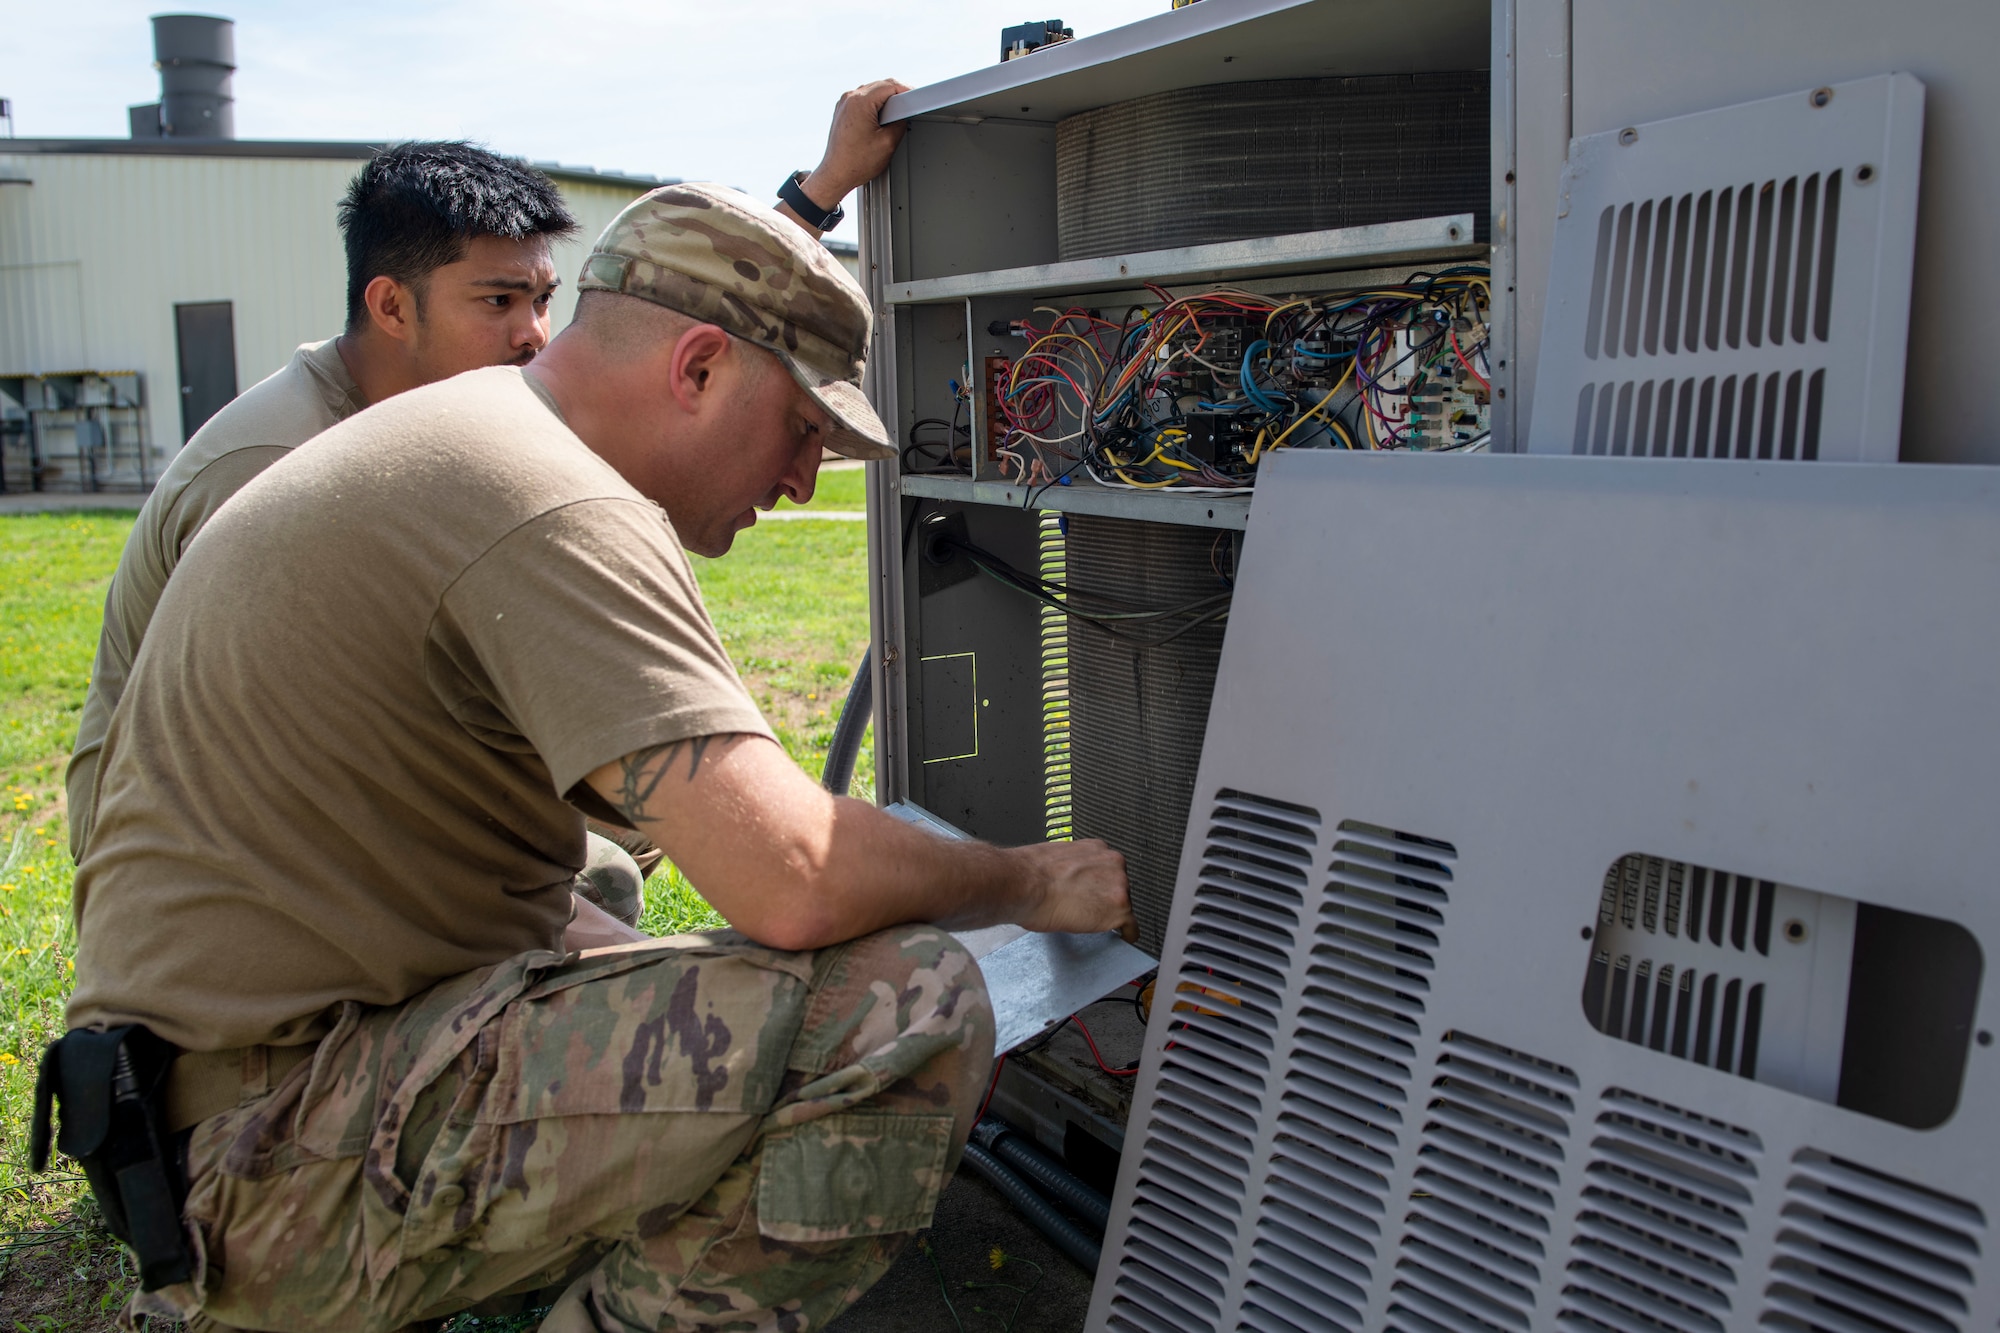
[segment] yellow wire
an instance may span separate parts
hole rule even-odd
[[[1254,465],[1266,448],[1273,451],[1281,447],[1285,439],[1307,419],[1321,414],[1322,410],[1345,386],[1354,373],[1355,363],[1351,358],[1347,370],[1333,388],[1313,407],[1299,416],[1265,447],[1262,443],[1262,430],[1257,443],[1253,444],[1253,449],[1249,462]]]
[[[1271,326],[1277,315],[1292,308],[1303,306],[1309,306],[1311,303],[1309,299],[1298,299],[1276,307],[1268,314],[1262,335],[1267,341],[1270,336]]]
[[[1128,484],[1139,488],[1154,489],[1170,486],[1176,483],[1177,478],[1170,478],[1160,481],[1140,481],[1127,474],[1123,469],[1126,465],[1110,450],[1104,450],[1105,457],[1113,464],[1112,472]],[[1152,461],[1152,457],[1129,466],[1143,466]],[[1153,457],[1157,457],[1159,451],[1157,447]]]
[[[1023,354],[1022,359],[1034,354],[1043,344],[1058,339],[1069,339],[1082,345],[1097,363],[1100,376],[1104,373],[1104,363],[1096,347],[1086,338],[1078,334],[1066,332],[1053,332],[1040,336]]]

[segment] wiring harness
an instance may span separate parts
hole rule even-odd
[[[1228,288],[1179,297],[1153,286],[1157,305],[1132,307],[1116,325],[1092,310],[1037,308],[1047,325],[1023,319],[993,328],[1029,340],[1026,350],[993,385],[988,404],[999,433],[998,452],[1008,476],[1037,486],[1064,482],[1079,473],[1107,487],[1228,492],[1252,486],[1258,461],[1278,448],[1311,447],[1477,451],[1486,448],[1492,393],[1487,334],[1491,297],[1487,268],[1465,266],[1413,274],[1401,284],[1301,298],[1275,298]],[[960,425],[968,389],[954,381],[955,419],[918,423],[945,438],[911,443],[932,470],[961,470],[970,456],[970,429]]]

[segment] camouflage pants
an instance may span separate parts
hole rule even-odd
[[[199,1254],[193,1282],[138,1298],[132,1311],[189,1317],[192,1329],[395,1330],[502,1296],[566,1283],[544,1330],[816,1330],[860,1296],[931,1213],[960,1153],[990,1066],[994,1027],[981,976],[968,954],[940,929],[904,926],[812,954],[760,949],[732,935],[683,936],[564,956],[534,952],[444,983],[392,1010],[349,1006],[315,1055],[267,1093],[196,1126],[189,1149],[188,1225]]]

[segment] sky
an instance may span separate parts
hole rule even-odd
[[[1020,0],[417,0],[344,0],[315,4],[269,0],[225,0],[202,10],[236,20],[235,117],[240,138],[361,140],[468,138],[510,155],[691,180],[715,180],[768,196],[788,173],[817,163],[834,101],[842,91],[882,76],[920,87],[997,61],[1000,28],[1025,21]],[[0,0],[0,97],[11,98],[19,137],[127,137],[127,106],[158,100],[148,16],[167,7],[116,0]],[[1169,0],[1067,0],[1054,7],[1081,38],[1164,11]],[[833,234],[851,239],[856,229],[852,199],[849,220]]]

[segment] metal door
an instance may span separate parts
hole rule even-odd
[[[179,386],[184,442],[237,394],[232,302],[224,301],[178,304],[175,308],[179,369]]]

